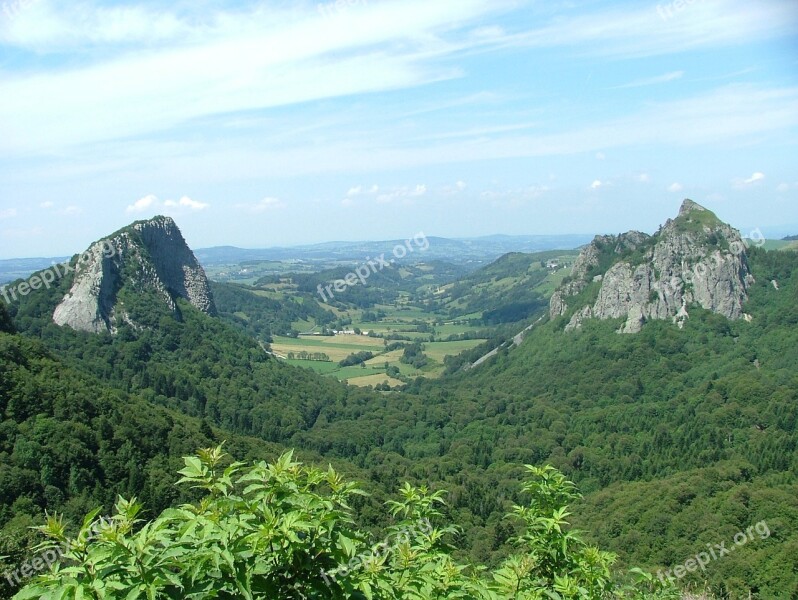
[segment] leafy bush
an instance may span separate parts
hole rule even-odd
[[[283,599],[330,598],[429,599],[433,598],[518,599],[678,598],[673,589],[663,589],[655,578],[637,570],[638,585],[621,587],[610,572],[614,556],[585,544],[566,528],[567,504],[578,497],[574,485],[553,467],[526,467],[529,478],[522,489],[530,501],[514,508],[512,516],[522,522],[526,530],[516,541],[518,551],[493,572],[456,563],[445,540],[456,528],[437,526],[444,494],[403,484],[400,500],[387,503],[395,521],[384,541],[375,545],[354,525],[350,497],[363,493],[352,483],[346,482],[330,467],[326,472],[294,462],[290,451],[271,464],[263,462],[247,467],[237,461],[223,468],[224,455],[220,446],[186,458],[181,481],[206,491],[200,502],[166,510],[155,520],[143,525],[138,518],[142,507],[136,500],[119,499],[111,519],[97,518],[99,511],[89,513],[76,537],[68,537],[62,519],[51,516],[41,530],[49,539],[37,548],[38,553],[57,550],[62,560],[21,590],[14,600],[69,598],[124,599],[278,598]]]

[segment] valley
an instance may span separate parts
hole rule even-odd
[[[798,600],[798,78],[798,1],[707,0],[542,2],[533,0],[216,0],[204,2],[0,0],[0,600]]]
[[[782,570],[798,556],[796,364],[798,275],[795,251],[743,243],[737,232],[701,206],[686,200],[679,214],[653,235],[598,236],[580,249],[506,254],[485,266],[462,270],[454,262],[414,260],[377,273],[327,304],[314,295],[319,283],[345,276],[357,261],[326,269],[266,275],[248,284],[208,280],[171,219],[161,217],[131,225],[94,244],[62,279],[19,298],[0,313],[0,396],[3,413],[0,473],[2,552],[9,567],[24,561],[37,537],[28,527],[42,523],[44,511],[58,511],[72,524],[98,505],[109,512],[117,496],[141,498],[150,519],[180,502],[198,501],[199,493],[170,485],[183,457],[221,443],[236,460],[275,460],[290,449],[310,465],[333,464],[345,476],[362,483],[366,496],[353,504],[358,525],[376,536],[392,527],[383,506],[403,484],[447,492],[444,512],[434,518],[454,524],[451,547],[438,559],[507,569],[521,524],[508,525],[503,516],[529,497],[518,489],[527,465],[542,465],[575,482],[585,497],[566,494],[573,522],[588,542],[617,553],[617,585],[632,585],[628,569],[635,565],[651,577],[670,572],[716,539],[732,539],[737,531],[765,522],[772,534],[750,543],[730,557],[672,581],[641,580],[647,598],[668,598],[692,585],[732,598],[756,588],[759,598],[781,598],[798,582]],[[92,279],[99,272],[114,285]]]

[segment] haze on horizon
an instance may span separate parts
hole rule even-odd
[[[520,0],[343,0],[328,2],[176,2],[166,6],[146,1],[57,3],[51,0],[0,0],[0,258],[69,255],[132,221],[163,213],[174,217],[192,248],[226,245],[260,248],[337,240],[400,239],[420,232],[441,237],[652,231],[689,196],[746,233],[757,228],[774,237],[798,232],[798,7],[793,0],[694,0],[690,2],[540,2]]]

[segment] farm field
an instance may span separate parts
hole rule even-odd
[[[387,382],[391,387],[395,387],[403,385],[403,382],[388,376],[383,373],[381,374],[369,375],[361,377],[349,379],[347,383],[361,387],[372,386],[376,386]]]
[[[403,378],[412,378],[420,376],[437,377],[443,373],[445,357],[455,355],[475,347],[485,340],[480,339],[445,342],[424,342],[422,347],[430,362],[421,370],[400,361],[405,351],[401,348],[384,352],[385,343],[384,339],[353,335],[337,335],[335,336],[302,336],[298,338],[276,337],[271,345],[272,351],[280,357],[297,356],[301,351],[311,355],[324,353],[329,357],[329,361],[285,359],[288,364],[310,369],[317,373],[335,378],[354,385],[365,386],[380,384],[387,380],[391,386],[402,385],[404,381],[388,376],[385,372],[386,364],[397,369]],[[376,355],[362,365],[342,367],[338,363],[351,355],[363,351],[372,352]]]

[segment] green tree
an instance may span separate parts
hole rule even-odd
[[[566,529],[567,503],[578,497],[573,484],[552,467],[526,467],[531,478],[522,488],[531,500],[524,506],[516,506],[513,514],[527,527],[517,541],[519,551],[494,572],[457,563],[446,541],[457,529],[435,525],[443,518],[444,492],[403,484],[399,500],[387,503],[395,522],[382,542],[374,543],[354,526],[351,498],[364,493],[354,484],[345,482],[331,467],[324,471],[294,462],[290,451],[271,464],[262,462],[248,468],[237,462],[229,464],[220,446],[186,458],[180,482],[201,489],[205,495],[199,502],[167,510],[150,523],[140,521],[141,503],[120,498],[110,519],[98,518],[99,509],[90,512],[76,536],[68,537],[62,518],[52,515],[40,529],[49,538],[36,549],[40,552],[58,552],[62,559],[21,590],[14,600],[68,598],[123,599],[203,599],[208,598],[355,599],[533,599],[666,598],[673,590],[644,591],[654,580],[643,573],[643,586],[623,589],[614,582],[610,568],[615,557],[588,546]]]

